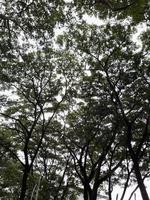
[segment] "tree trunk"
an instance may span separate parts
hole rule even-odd
[[[135,154],[131,145],[131,142],[128,146],[129,152],[133,163],[133,167],[136,177],[137,181],[141,194],[141,195],[143,199],[144,200],[149,200],[149,198],[148,194],[146,190],[146,188],[143,181],[139,165],[137,156]]]
[[[40,176],[38,181],[36,193],[35,198],[35,200],[38,200],[39,192],[41,182],[42,176]]]
[[[148,194],[146,190],[146,188],[143,181],[140,170],[139,165],[137,161],[133,161],[134,163],[134,169],[136,177],[138,184],[141,194],[141,195],[143,199],[144,200],[149,200],[149,198]]]
[[[132,147],[131,141],[132,141],[131,139],[132,137],[131,124],[128,124],[127,137],[127,145],[131,158],[133,163],[133,167],[136,177],[137,181],[141,194],[143,200],[149,200],[149,198],[148,194],[146,190],[146,188],[142,179],[142,177],[138,161],[139,161],[138,157],[135,153]]]
[[[92,198],[89,200],[97,200],[97,191],[94,191],[92,195]]]
[[[88,193],[88,191],[87,187],[84,186],[84,200],[89,200],[88,195],[89,197]]]
[[[19,200],[24,200],[26,195],[27,185],[28,174],[28,170],[26,169],[25,168],[22,180],[21,190]]]
[[[91,193],[90,200],[97,200],[97,195],[99,184],[95,183],[93,187],[93,189]]]

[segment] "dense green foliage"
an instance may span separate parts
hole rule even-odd
[[[136,185],[140,190],[143,200],[149,199],[144,180],[149,177],[150,135],[150,60],[149,56],[150,51],[149,38],[150,9],[148,0],[116,0],[112,1],[106,0],[64,0],[11,1],[0,1],[0,54],[0,135],[0,199],[5,200],[78,200],[80,195],[85,200],[96,200],[106,198],[110,200],[114,198],[118,199],[118,194],[113,193],[115,186],[123,187],[119,195],[120,200],[126,199],[126,193],[132,184]],[[139,37],[134,41],[135,33],[139,31]],[[91,23],[92,18],[96,21]]]

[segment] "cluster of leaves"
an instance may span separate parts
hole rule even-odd
[[[78,199],[78,195],[83,195],[84,200],[95,200],[103,194],[111,200],[113,188],[120,183],[124,187],[120,199],[123,200],[127,189],[133,181],[137,183],[144,200],[149,200],[143,180],[149,176],[149,163],[147,158],[150,154],[149,143],[150,102],[149,89],[150,85],[149,48],[148,42],[149,31],[144,32],[140,39],[142,44],[139,48],[132,40],[137,23],[149,20],[149,5],[147,0],[127,1],[94,1],[88,0],[62,1],[18,1],[14,1],[3,1],[1,5],[3,9],[0,15],[0,42],[1,59],[0,70],[1,104],[0,119],[1,123],[0,128],[0,181],[1,199],[38,200],[46,199],[59,200],[69,199],[73,200]],[[84,19],[84,14],[93,15],[104,20],[104,25],[89,25]],[[68,28],[56,38],[54,29],[63,26]]]

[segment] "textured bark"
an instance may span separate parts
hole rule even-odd
[[[28,170],[26,169],[25,168],[22,180],[21,190],[19,200],[24,200],[26,195],[27,185],[28,174]]]

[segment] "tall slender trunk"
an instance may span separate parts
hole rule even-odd
[[[90,200],[97,200],[97,190],[94,190],[92,196]]]
[[[92,191],[90,186],[89,183],[85,182],[84,187],[84,200],[92,200]]]
[[[127,137],[128,135],[127,140],[127,145],[131,158],[133,163],[133,167],[137,181],[141,194],[143,200],[150,200],[148,194],[146,190],[146,188],[143,181],[139,165],[138,161],[139,161],[138,157],[135,153],[132,147],[131,140],[132,136],[131,125],[132,124],[128,125],[128,129],[127,133],[128,133]]]
[[[84,185],[84,200],[89,200],[88,189],[86,185]]]
[[[27,185],[27,181],[29,173],[27,169],[25,169],[24,172],[22,180],[21,189],[19,200],[24,200],[26,195]]]
[[[90,200],[97,200],[97,196],[98,190],[99,185],[97,181],[96,181],[94,185],[91,193]]]
[[[35,200],[38,200],[39,193],[40,187],[42,176],[40,176],[38,182],[36,191]]]
[[[112,188],[111,177],[109,177],[108,180],[108,192],[109,200],[112,200]],[[108,169],[111,170],[111,169],[112,168]]]
[[[134,165],[134,169],[136,177],[138,184],[141,194],[141,195],[143,199],[144,200],[149,200],[149,198],[148,194],[146,190],[146,188],[143,181],[140,170],[139,165],[137,160],[133,160],[132,158]]]

